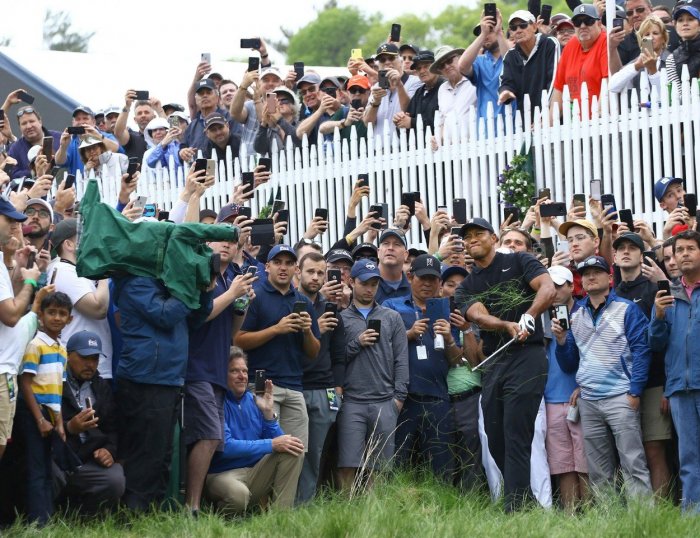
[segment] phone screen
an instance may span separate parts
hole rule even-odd
[[[590,187],[591,197],[596,200],[600,200],[601,198],[602,188],[601,183],[603,182],[599,179],[595,179],[590,181]]]

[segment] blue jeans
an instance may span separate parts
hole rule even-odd
[[[682,510],[689,512],[700,513],[700,390],[690,390],[692,391],[677,392],[669,397],[672,415],[677,430],[679,450],[680,470],[680,475],[682,486]]]

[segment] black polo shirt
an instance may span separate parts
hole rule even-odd
[[[548,271],[533,255],[525,253],[504,254],[497,251],[489,267],[480,268],[474,264],[471,273],[467,276],[456,290],[455,299],[460,311],[465,311],[474,303],[481,302],[490,314],[504,321],[517,322],[530,307],[537,292],[528,284],[534,279]],[[506,332],[499,331],[495,332],[482,330],[481,335],[484,342],[483,352],[488,356],[511,338]],[[543,343],[543,330],[540,316],[535,316],[536,330],[524,343]]]

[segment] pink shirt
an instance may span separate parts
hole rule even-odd
[[[691,299],[692,292],[697,288],[700,287],[700,281],[699,281],[692,285],[688,285],[686,281],[684,276],[682,276],[681,279],[681,283],[685,290],[689,300]]]

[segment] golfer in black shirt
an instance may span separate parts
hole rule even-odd
[[[505,509],[509,512],[517,510],[530,495],[530,459],[535,420],[545,387],[548,365],[543,344],[543,330],[539,315],[551,305],[555,295],[554,285],[546,269],[536,258],[526,253],[501,253],[496,251],[498,238],[490,224],[484,219],[474,218],[462,228],[466,247],[475,262],[473,269],[456,290],[455,301],[467,319],[480,326],[484,354],[488,356],[511,339],[517,340],[483,367],[482,408],[489,449],[504,478]]]

